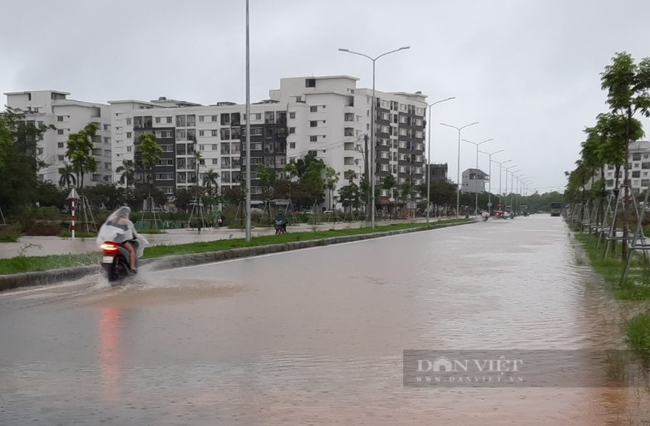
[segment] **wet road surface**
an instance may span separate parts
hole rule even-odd
[[[112,289],[98,276],[62,285],[0,293],[0,425],[111,425],[634,425],[649,421],[647,391],[636,387],[475,387],[416,388],[403,385],[402,354],[407,349],[456,350],[560,350],[625,348],[620,309],[575,252],[566,228],[559,218],[535,216],[507,221],[495,221],[360,242],[157,272],[142,270],[137,280]],[[610,374],[602,364],[586,365],[585,373],[605,384]]]

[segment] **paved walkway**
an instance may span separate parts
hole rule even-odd
[[[22,254],[26,256],[38,256],[58,254],[94,252],[98,251],[94,238],[79,238],[75,239],[56,237],[35,237],[21,237],[17,243],[0,243],[0,258],[11,258]],[[180,229],[168,230],[161,234],[147,234],[146,236],[151,245],[171,245],[229,239],[245,238],[245,229],[232,229],[226,228],[211,228],[203,229],[200,234],[194,229]],[[367,226],[367,222],[339,222],[335,223],[325,223],[317,225],[301,224],[289,226],[288,232],[306,232],[316,230],[343,229],[358,228]],[[273,227],[261,227],[252,229],[252,236],[274,235],[275,231]],[[425,217],[407,220],[377,221],[378,226],[396,223],[425,222]]]

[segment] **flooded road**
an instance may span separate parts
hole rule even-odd
[[[483,223],[160,272],[142,270],[136,282],[109,289],[99,276],[57,286],[0,293],[0,425],[50,424],[260,425],[640,425],[649,420],[647,392],[639,387],[585,387],[584,383],[560,387],[508,387],[456,386],[439,388],[403,386],[403,350],[546,350],[563,351],[625,348],[619,308],[576,254],[563,221],[543,215]],[[585,366],[585,374],[607,385],[612,372],[596,361]]]

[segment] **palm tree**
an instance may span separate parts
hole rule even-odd
[[[76,180],[75,173],[74,169],[72,165],[66,163],[63,167],[59,168],[60,177],[59,184],[60,188],[67,187],[68,189],[76,184]]]
[[[135,182],[135,177],[136,169],[133,160],[123,160],[122,165],[116,168],[116,173],[121,173],[119,184],[125,184],[128,191],[130,184]]]
[[[214,169],[210,169],[204,173],[202,182],[203,186],[207,188],[207,194],[211,199],[218,190],[218,185],[217,181],[219,177],[218,173],[213,170]]]

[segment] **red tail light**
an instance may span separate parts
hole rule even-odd
[[[102,250],[105,252],[114,252],[118,250],[118,245],[117,245],[113,243],[104,243],[100,245],[101,250]]]

